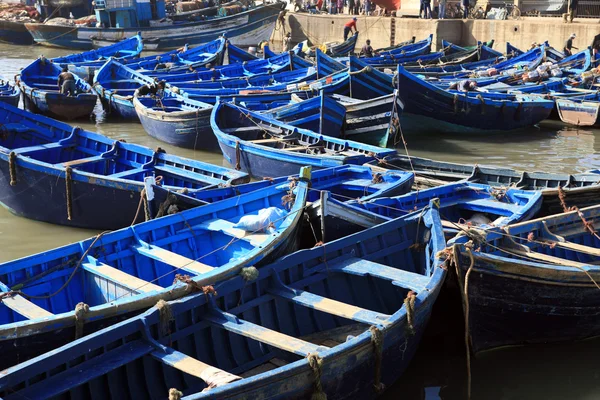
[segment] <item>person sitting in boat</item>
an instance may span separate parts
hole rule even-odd
[[[374,51],[371,45],[371,41],[368,39],[367,38],[366,43],[362,48],[360,54],[361,56],[368,57],[373,57],[374,55]]]
[[[161,61],[161,57],[159,56],[157,56],[156,59],[157,63],[154,69],[155,71],[167,68],[167,64]]]
[[[350,32],[354,29],[355,33],[358,33],[356,25],[357,19],[357,17],[353,17],[352,20],[351,20],[344,25],[344,41],[346,41]]]
[[[452,83],[449,87],[449,89],[464,92],[474,91],[477,87],[477,82],[473,80],[465,79],[460,81]]]
[[[63,67],[61,72],[58,77],[58,85],[60,89],[60,93],[69,96],[75,96],[77,89],[75,83],[75,78],[73,74],[69,72],[67,67]]]
[[[576,33],[572,33],[565,43],[563,50],[564,53],[567,57],[572,55],[572,49],[580,50],[578,48],[573,46],[573,41],[576,37]]]
[[[166,83],[163,79],[160,81],[155,81],[151,83],[143,85],[139,88],[134,91],[134,97],[137,97],[150,95],[154,96],[160,91],[164,90]]]

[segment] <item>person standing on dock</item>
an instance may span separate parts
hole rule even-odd
[[[350,32],[354,29],[355,33],[358,33],[356,25],[357,19],[357,17],[353,17],[352,20],[351,20],[344,25],[344,41],[346,41]]]
[[[445,15],[447,0],[439,0],[439,6],[438,19],[445,19]]]
[[[355,1],[353,0],[348,0],[348,14],[350,14],[350,15],[354,13]]]
[[[572,0],[570,1],[569,10],[569,21],[572,22],[574,18],[577,14],[578,0]]]
[[[431,4],[431,0],[423,0],[424,19],[432,19],[432,13]]]
[[[576,33],[572,33],[565,43],[563,50],[564,53],[567,57],[572,55],[572,49],[580,50],[578,48],[573,46],[573,41],[576,37]]]
[[[291,36],[291,32],[287,32],[283,40],[284,47],[284,51],[287,52],[291,50],[292,49]]]
[[[469,5],[469,0],[461,0],[463,15],[463,19],[468,19]]]
[[[59,75],[58,80],[58,85],[60,89],[60,93],[69,96],[75,96],[77,88],[76,88],[74,75],[68,71],[68,67],[62,67],[62,71]]]

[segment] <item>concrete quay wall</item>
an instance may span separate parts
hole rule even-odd
[[[373,47],[380,48],[403,42],[415,36],[418,41],[433,33],[434,47],[440,49],[442,38],[458,45],[475,45],[478,39],[484,41],[495,39],[494,49],[504,52],[507,41],[521,49],[527,49],[532,42],[542,42],[548,40],[556,49],[562,49],[563,43],[572,32],[578,35],[574,43],[575,47],[583,48],[590,45],[596,35],[600,35],[600,23],[596,20],[581,20],[568,24],[557,18],[525,18],[521,20],[460,20],[456,19],[442,20],[429,20],[410,18],[384,17],[370,16],[358,16],[357,27],[360,33],[358,48],[362,46],[366,39],[370,39]],[[291,30],[293,43],[297,43],[308,39],[311,44],[320,44],[328,42],[341,42],[343,38],[343,26],[352,17],[348,15],[313,15],[305,13],[289,13],[287,16],[286,29]],[[271,39],[274,49],[282,49],[283,29],[274,31]]]

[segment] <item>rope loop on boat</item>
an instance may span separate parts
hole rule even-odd
[[[183,394],[182,392],[174,388],[171,388],[169,391],[169,395],[168,400],[179,400],[182,398]]]
[[[249,282],[254,281],[258,278],[259,274],[259,272],[257,268],[253,266],[249,266],[251,267],[246,267],[241,269],[240,274],[245,281]]]
[[[416,293],[412,290],[408,292],[407,296],[404,300],[404,306],[406,307],[407,317],[407,324],[408,322],[407,330],[409,335],[414,336],[416,332],[414,325],[414,309],[416,297]]]
[[[327,400],[327,395],[323,392],[321,380],[322,368],[323,361],[318,354],[310,353],[307,356],[309,365],[313,372],[315,380],[314,385],[314,391],[312,395],[311,400]]]
[[[164,202],[161,203],[157,212],[155,218],[159,218],[164,216],[166,215],[170,215],[174,212],[168,212],[175,210],[171,207],[177,207],[176,202],[177,204],[177,196],[174,194],[168,194],[167,197]]]
[[[240,142],[238,141],[236,141],[235,154],[236,152],[236,160],[235,169],[239,171],[241,168],[241,163],[240,165],[241,159],[241,153]]]
[[[186,291],[191,292],[203,292],[206,296],[211,295],[217,296],[217,292],[212,285],[205,286],[201,286],[196,282],[188,275],[176,274],[173,282],[174,286],[177,282],[181,282],[187,285]]]
[[[146,192],[144,188],[140,193],[141,199],[143,204],[145,221],[148,221],[152,219],[152,218],[149,205],[147,192]]]
[[[459,97],[458,94],[454,94],[453,102],[454,104],[454,112],[455,114],[458,113],[458,101]]]
[[[161,334],[164,336],[170,335],[171,331],[170,330],[170,324],[174,319],[170,304],[161,298],[156,304],[156,308],[158,309],[159,313],[159,323]]]
[[[375,363],[375,370],[374,387],[377,394],[382,393],[385,389],[385,385],[381,381],[381,368],[382,364],[383,342],[383,334],[379,328],[375,326],[371,326],[369,330],[371,334],[371,341],[373,345],[374,349]]]
[[[85,321],[85,314],[89,312],[90,308],[87,304],[83,302],[79,302],[76,306],[74,311],[75,317],[75,324],[76,330],[75,339],[80,339],[83,335],[83,328]]]
[[[72,219],[72,168],[67,166],[65,170],[66,172],[65,182],[66,188],[67,211],[67,217],[70,222]]]
[[[10,184],[11,186],[15,186],[17,183],[17,179],[16,162],[17,156],[16,154],[13,150],[9,155],[9,164]]]
[[[481,101],[481,114],[485,114],[486,112],[485,105],[486,107],[485,101],[482,95],[480,94],[478,94],[476,98]]]

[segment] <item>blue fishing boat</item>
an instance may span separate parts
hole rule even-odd
[[[412,36],[412,38],[408,40],[397,44],[382,48],[375,49],[374,52],[376,53],[388,51],[393,51],[401,48],[408,45],[413,44],[414,44],[416,40],[416,36]]]
[[[51,59],[56,64],[63,66],[77,65],[83,63],[95,61],[104,62],[110,58],[120,59],[133,58],[139,56],[143,49],[143,41],[141,35],[138,34],[108,46],[97,49],[86,51],[81,53],[77,53]]]
[[[210,164],[169,155],[160,150],[154,151],[145,147],[126,143],[40,116],[0,103],[0,118],[3,122],[0,149],[0,181],[3,205],[17,215],[46,222],[93,229],[116,229],[140,220],[137,211],[143,196],[137,194],[142,191],[144,178],[151,177],[162,180],[164,185],[180,189],[186,187],[199,189],[218,185],[245,182],[248,178],[246,174]]]
[[[522,190],[542,190],[543,202],[538,215],[549,215],[560,213],[563,208],[560,201],[559,194],[571,205],[581,208],[597,204],[597,199],[600,194],[600,179],[597,171],[590,171],[585,173],[571,174],[546,172],[518,171],[513,169],[481,165],[473,165],[461,164],[395,154],[367,163],[376,172],[384,172],[390,170],[414,171],[416,184],[420,189],[443,185],[448,183],[465,181],[488,185],[498,188],[514,188]]]
[[[598,304],[600,299],[598,258],[600,254],[600,242],[594,228],[600,223],[600,205],[588,208],[569,212],[489,231],[484,237],[478,238],[466,236],[453,248],[463,296],[469,307],[467,315],[471,347],[475,353],[503,346],[578,340],[600,335]],[[474,252],[468,249],[466,243],[469,239],[480,251]]]
[[[0,19],[0,42],[9,43],[20,45],[30,45],[34,43],[33,37],[29,32],[25,26],[23,22],[10,21],[5,19]]]
[[[594,101],[584,100],[569,98],[556,98],[555,102],[559,117],[564,122],[570,125],[579,126],[600,126],[600,101]]]
[[[167,303],[161,302],[143,314],[117,324],[6,370],[0,378],[0,395],[5,399],[66,396],[73,399],[142,398],[168,396],[193,399],[214,398],[227,399],[236,397],[286,399],[326,398],[331,399],[375,398],[396,381],[407,368],[417,348],[446,274],[437,255],[445,246],[438,212],[433,205],[429,210],[398,219],[323,246],[298,252],[262,268],[258,276],[247,274],[217,283],[203,293]]]
[[[503,226],[533,218],[540,209],[542,202],[542,192],[495,188],[487,185],[466,182],[456,182],[433,188],[417,191],[394,197],[380,198],[365,202],[340,200],[332,196],[325,197],[319,206],[310,209],[312,219],[325,220],[325,230],[328,238],[338,238],[356,230],[365,228],[421,210],[428,206],[429,202],[435,199],[439,202],[439,210],[446,235],[449,240],[462,232],[473,228],[480,229]]]
[[[4,369],[18,360],[26,360],[123,319],[145,311],[160,299],[169,300],[185,296],[200,288],[238,274],[243,268],[256,267],[296,250],[300,223],[306,203],[307,184],[301,180],[291,189],[289,184],[268,187],[237,197],[167,216],[112,232],[105,232],[86,240],[5,263],[0,264],[5,272],[0,283],[3,301],[0,307],[0,350],[4,356],[0,362],[0,368]],[[309,170],[301,176],[309,178]]]
[[[325,135],[338,138],[343,136],[342,128],[345,121],[346,111],[345,107],[332,98],[323,94],[319,96],[302,101],[295,102],[265,111],[262,114],[290,125],[309,130],[319,134]]]
[[[6,80],[0,78],[0,102],[6,103],[15,107],[18,107],[19,102],[21,94],[19,87],[16,85],[12,84]]]
[[[145,71],[151,73],[167,73],[171,74],[182,73],[207,66],[213,67],[222,64],[225,45],[225,38],[219,38],[211,42],[187,49],[186,48],[175,50],[161,54],[142,57],[127,57],[116,60],[125,65],[134,70]],[[87,77],[91,82],[94,78],[94,74],[98,70],[106,63],[107,59],[104,59],[68,64],[70,71],[77,74],[82,77]]]
[[[232,44],[229,41],[226,45],[228,63],[230,64],[237,63],[241,63],[245,62],[260,59],[255,55],[251,54],[243,49]]]
[[[58,84],[58,77],[62,71],[59,66],[41,57],[30,64],[22,70],[18,80],[18,84],[23,95],[24,106],[27,110],[59,119],[71,120],[81,118],[89,117],[92,113],[97,101],[97,97],[89,84],[79,77],[74,76],[75,80],[76,93],[72,95],[63,94]]]
[[[345,138],[355,141],[381,147],[395,147],[401,142],[399,122],[404,106],[396,89],[394,93],[378,97],[368,100],[357,100],[340,94],[332,96],[346,108],[346,116],[343,134]]]
[[[383,49],[378,51],[379,56],[412,56],[426,54],[430,52],[433,38],[433,34],[430,34],[426,39],[408,44],[391,49],[387,50]]]
[[[343,165],[341,166],[313,171],[311,175],[310,184],[307,201],[312,202],[319,200],[322,191],[327,190],[330,195],[345,201],[353,200],[366,201],[381,197],[394,196],[410,192],[414,179],[414,173],[401,171],[388,171],[381,173],[372,173],[368,167],[355,165]],[[162,217],[172,206],[176,206],[179,211],[238,196],[269,186],[280,185],[290,181],[295,181],[299,179],[299,175],[265,179],[248,183],[210,189],[187,189],[183,192],[168,189],[159,184],[152,185],[152,192],[153,197],[149,202],[151,216]]]
[[[237,46],[250,46],[260,42],[269,40],[279,13],[284,8],[284,3],[279,2],[247,8],[243,11],[224,16],[207,17],[207,19],[198,21],[162,21],[166,16],[164,0],[158,0],[153,4],[135,1],[131,1],[124,4],[103,0],[96,0],[95,5],[96,20],[107,27],[78,27],[33,23],[29,23],[25,25],[37,43],[46,46],[72,48],[87,50],[93,48],[93,40],[102,40],[115,41],[130,37],[140,33],[145,40],[153,43],[153,50],[166,50],[210,42],[224,35]],[[242,6],[238,6],[238,10],[242,10]],[[225,14],[227,9],[223,7]]]
[[[269,74],[311,67],[312,63],[294,54],[285,53],[266,60],[259,59],[250,61],[245,63],[239,63],[217,66],[213,68],[198,68],[184,71],[176,70],[164,72],[165,71],[155,71],[139,70],[140,73],[161,79],[169,80],[169,82],[217,80],[232,78],[237,78],[262,74]]]
[[[428,129],[441,130],[448,132],[503,132],[533,126],[537,124],[548,117],[554,108],[554,102],[538,97],[530,97],[526,94],[515,94],[510,97],[496,99],[483,92],[478,92],[471,95],[465,92],[442,89],[407,71],[399,65],[397,79],[399,94],[405,106],[402,116],[402,128],[409,131]]]
[[[211,117],[211,126],[220,146],[225,159],[231,164],[255,177],[272,176],[274,171],[279,175],[292,175],[299,165],[307,165],[315,169],[326,168],[346,164],[360,164],[394,153],[394,151],[345,140],[327,137],[308,130],[297,128],[232,104],[220,103],[214,107]]]
[[[210,126],[210,117],[213,105],[176,95],[159,98],[149,97],[137,97],[133,99],[133,105],[136,113],[145,131],[153,138],[178,147],[200,150],[218,152],[219,146]]]
[[[346,56],[353,55],[356,45],[358,38],[358,31],[342,43],[330,45],[327,49],[327,54],[333,57]]]

